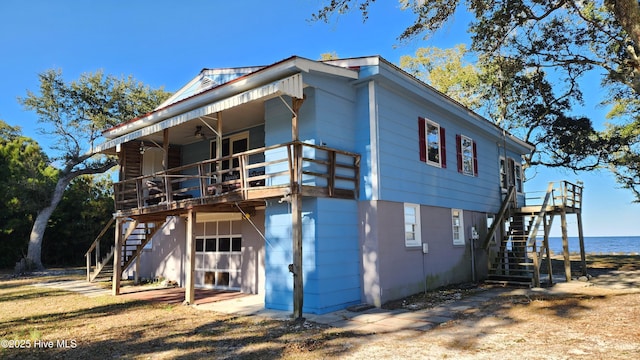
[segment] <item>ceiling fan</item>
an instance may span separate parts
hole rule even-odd
[[[194,137],[197,139],[203,140],[201,139],[206,139],[206,135],[205,135],[201,125],[197,125],[199,126],[196,126],[196,129],[194,133]]]

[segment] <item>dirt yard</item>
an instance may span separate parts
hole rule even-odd
[[[320,359],[324,358],[361,359],[395,358],[402,359],[486,359],[493,358],[548,359],[632,359],[640,356],[640,256],[588,256],[589,274],[595,276],[588,282],[575,282],[558,285],[551,290],[513,289],[479,307],[466,310],[454,319],[427,331],[408,331],[374,334],[362,334],[307,322],[298,324],[255,317],[232,316],[205,312],[181,305],[165,305],[105,296],[90,298],[83,295],[29,285],[53,278],[5,278],[0,281],[0,359],[34,359],[49,358],[72,359],[101,358],[149,359],[276,359]],[[439,303],[462,298],[482,290],[476,287],[466,286],[435,291],[424,296],[411,297],[395,305],[413,309],[435,306]]]

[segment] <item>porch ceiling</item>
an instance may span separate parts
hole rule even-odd
[[[195,136],[198,126],[202,126],[201,130],[205,138],[214,138],[215,134],[211,129],[217,129],[218,114],[222,114],[222,134],[264,123],[264,101],[282,95],[302,98],[302,91],[304,86],[300,73],[269,84],[256,88],[194,108],[189,108],[184,104],[180,104],[185,110],[178,113],[169,107],[174,114],[162,116],[162,111],[150,118],[144,118],[123,128],[119,129],[121,135],[107,140],[106,142],[92,149],[89,153],[103,153],[114,154],[118,145],[135,140],[163,143],[163,130],[168,129],[169,143],[183,145],[203,140],[203,138]]]
[[[217,114],[210,114],[192,119],[186,122],[169,128],[169,144],[184,145],[201,141],[205,139],[213,139],[217,136],[209,127],[217,130]],[[222,133],[226,134],[250,127],[259,124],[264,123],[264,101],[267,99],[261,99],[220,112],[222,119]],[[142,141],[153,141],[159,144],[163,142],[163,131],[159,131],[148,135],[142,136],[136,139]],[[196,136],[196,131],[200,126],[202,137]]]

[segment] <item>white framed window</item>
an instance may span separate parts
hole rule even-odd
[[[464,136],[460,136],[460,143],[462,162],[462,171],[464,175],[474,176],[474,159],[473,146],[473,142],[471,138]]]
[[[511,184],[512,185],[515,186],[517,193],[523,193],[523,174],[522,167],[521,163],[516,161],[512,158],[505,159],[504,157],[500,157],[499,169],[500,173],[500,185],[502,190],[506,192]]]
[[[404,203],[404,222],[405,244],[406,247],[420,247],[422,244],[420,226],[420,205],[416,204]]]
[[[500,157],[499,165],[500,177],[500,184],[502,191],[506,191],[508,187],[507,182],[507,171],[506,167],[507,167],[505,158],[504,157]]]
[[[515,162],[514,167],[514,180],[517,194],[518,193],[522,193],[523,191],[522,168],[521,164]]]
[[[452,219],[453,244],[454,245],[464,245],[465,243],[464,225],[463,220],[463,211],[460,209],[451,209]]]
[[[426,162],[431,165],[442,167],[442,151],[440,129],[440,125],[430,120],[426,120],[426,137],[427,157]]]
[[[436,167],[445,168],[447,167],[446,150],[446,141],[445,128],[433,121],[420,117],[418,119],[418,128],[420,161]]]

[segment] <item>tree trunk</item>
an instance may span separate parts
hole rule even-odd
[[[51,201],[49,205],[40,211],[38,213],[31,231],[30,236],[27,255],[27,260],[38,269],[43,269],[41,258],[41,253],[43,238],[49,220],[54,210],[62,199],[64,192],[71,180],[71,178],[67,176],[61,176],[56,185]]]

